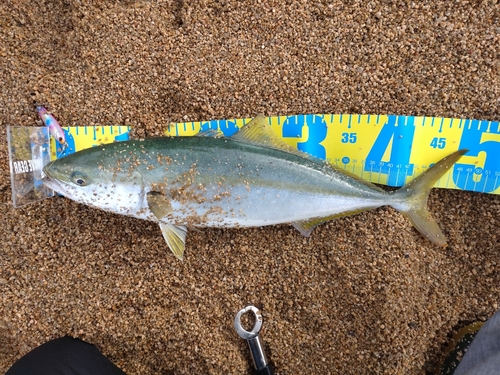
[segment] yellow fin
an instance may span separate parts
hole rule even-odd
[[[372,208],[367,208],[363,209],[360,209],[348,211],[326,217],[321,217],[303,221],[299,221],[291,223],[293,227],[299,231],[303,235],[306,237],[309,237],[313,229],[317,226],[328,221],[336,219],[342,217],[353,215],[361,212],[370,210]]]
[[[208,129],[201,131],[194,136],[201,137],[220,138],[224,136],[223,132],[218,129]]]
[[[183,260],[183,257],[185,249],[185,241],[187,232],[187,228],[184,226],[178,226],[160,221],[160,228],[167,245],[178,259]],[[147,194],[148,207],[158,220],[165,218],[173,210],[169,200],[162,194],[158,192],[152,191]]]
[[[258,115],[231,137],[233,139],[252,143],[277,149],[284,151],[307,158],[314,158],[310,155],[298,150],[284,142],[272,129],[268,123],[266,117],[262,115]]]
[[[438,225],[425,207],[420,209],[411,209],[408,211],[401,213],[408,218],[415,228],[424,236],[430,241],[439,246],[443,247],[447,247],[446,239],[444,235]]]
[[[187,228],[184,226],[178,226],[171,224],[160,222],[160,227],[164,238],[167,244],[171,250],[178,259],[183,260],[184,253],[185,249],[185,241],[187,232]]]
[[[431,216],[426,207],[429,193],[434,185],[468,150],[464,149],[455,152],[442,159],[425,172],[395,192],[395,195],[407,196],[406,201],[408,208],[402,212],[408,218],[418,231],[424,235],[428,240],[439,246],[446,246],[446,240],[444,235],[433,218]]]

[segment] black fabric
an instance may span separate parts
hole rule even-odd
[[[102,354],[95,346],[70,337],[63,337],[48,342],[34,349],[19,360],[7,371],[6,375],[113,375],[124,375],[125,373],[117,367]]]
[[[500,309],[481,327],[454,373],[454,375],[496,375],[500,374]]]

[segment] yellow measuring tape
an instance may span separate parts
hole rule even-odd
[[[403,185],[423,172],[443,157],[459,149],[469,150],[452,169],[437,182],[436,187],[474,191],[492,194],[500,194],[500,126],[498,122],[491,121],[388,115],[343,115],[309,114],[303,115],[269,117],[268,122],[276,133],[292,146],[316,156],[327,160],[338,168],[351,172],[368,181],[395,187]],[[101,144],[128,139],[129,126],[103,126],[101,127],[64,127],[69,148],[64,154]],[[208,129],[217,129],[223,132],[225,136],[230,136],[252,119],[218,120],[169,124],[164,134],[172,136],[191,136]],[[56,141],[52,140],[52,150],[57,150]],[[52,158],[56,156],[53,151]]]

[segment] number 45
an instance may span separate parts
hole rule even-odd
[[[444,149],[446,145],[446,138],[440,138],[434,137],[436,138],[433,138],[430,144],[431,147],[435,148]]]

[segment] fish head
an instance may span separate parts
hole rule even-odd
[[[144,194],[144,184],[141,174],[133,169],[124,170],[120,167],[115,166],[119,163],[98,147],[94,147],[55,160],[47,164],[43,169],[43,183],[56,192],[72,200],[108,211],[125,215],[138,216],[143,204]]]
[[[85,195],[93,190],[95,183],[95,178],[92,178],[93,174],[91,170],[86,166],[79,167],[71,165],[62,158],[51,162],[43,167],[43,183],[48,187],[61,194],[71,198]]]

